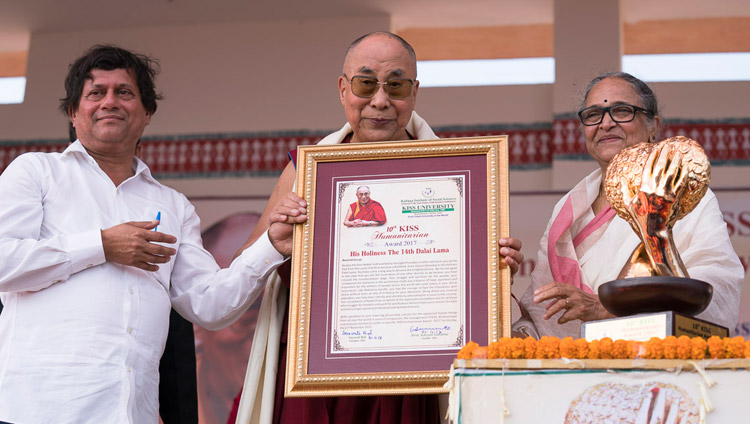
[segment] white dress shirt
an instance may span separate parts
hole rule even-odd
[[[167,335],[171,305],[186,319],[212,330],[224,327],[240,316],[261,292],[266,278],[284,259],[271,245],[266,234],[225,269],[220,269],[211,255],[202,246],[199,217],[184,195],[155,181],[145,163],[134,157],[135,175],[116,187],[77,141],[61,153],[29,153],[18,157],[0,177],[0,297],[5,307],[0,316],[0,420],[16,423],[158,423],[158,368]],[[152,221],[160,213],[159,231],[175,236],[177,253],[154,273],[105,261],[100,231],[128,221]]]

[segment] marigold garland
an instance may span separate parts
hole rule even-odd
[[[731,338],[721,338],[714,335],[707,340],[699,337],[691,338],[687,336],[659,338],[654,337],[645,342],[625,340],[613,340],[607,337],[589,342],[584,339],[562,338],[544,336],[538,340],[531,338],[517,338],[503,337],[484,348],[471,340],[458,352],[457,359],[552,359],[557,358],[580,359],[680,359],[685,360],[750,358],[750,342],[739,336]]]

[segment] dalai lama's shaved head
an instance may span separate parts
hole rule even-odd
[[[351,52],[364,41],[372,37],[382,37],[389,38],[400,43],[407,54],[412,60],[413,64],[415,77],[416,77],[416,54],[412,46],[405,40],[401,37],[390,32],[382,31],[377,32],[373,32],[362,36],[353,41],[347,48],[344,63],[344,74],[346,71],[347,61]]]

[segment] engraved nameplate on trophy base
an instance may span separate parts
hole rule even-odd
[[[589,341],[596,340],[606,337],[616,340],[620,339],[624,340],[647,341],[653,337],[663,338],[667,336],[677,336],[702,337],[707,340],[710,336],[729,337],[729,330],[725,327],[721,326],[693,317],[671,311],[664,311],[595,321],[583,322],[581,329],[581,337]]]

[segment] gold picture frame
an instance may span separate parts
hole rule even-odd
[[[484,345],[510,334],[510,271],[499,256],[498,239],[509,236],[508,136],[483,137],[330,145],[302,146],[298,147],[296,191],[308,204],[308,222],[295,228],[290,293],[288,346],[285,397],[443,393],[455,353],[470,339]],[[366,190],[369,203],[357,200]],[[352,218],[370,212],[370,220]]]

